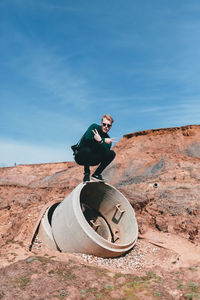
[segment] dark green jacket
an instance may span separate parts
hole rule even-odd
[[[105,143],[105,138],[109,138],[109,135],[105,133],[102,132],[101,127],[100,125],[94,123],[90,126],[89,127],[82,137],[79,146],[80,144],[80,148],[85,146],[89,146],[90,148],[96,152],[102,152],[106,151],[106,152],[110,150],[112,144],[109,144]],[[94,138],[94,134],[92,130],[94,130],[96,128],[103,141],[103,143],[99,144]]]

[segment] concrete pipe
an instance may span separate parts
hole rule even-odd
[[[39,239],[49,248],[53,250],[58,250],[58,248],[55,241],[53,236],[52,231],[51,223],[52,215],[55,209],[59,204],[60,203],[55,203],[47,209],[41,221],[38,234]]]
[[[61,251],[66,252],[76,252],[80,253],[91,254],[102,257],[117,257],[131,249],[136,242],[138,234],[138,227],[133,208],[125,197],[115,188],[108,184],[100,182],[90,182],[86,184],[82,182],[57,206],[52,216],[52,230],[55,241]]]

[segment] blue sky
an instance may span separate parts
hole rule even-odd
[[[187,125],[199,123],[200,107],[200,4],[199,0],[100,0],[0,0],[0,107],[0,165],[24,164],[69,161],[73,160],[70,145],[76,143],[91,123],[99,123],[103,113],[109,113],[116,119],[109,134],[118,140],[125,134],[140,130]]]

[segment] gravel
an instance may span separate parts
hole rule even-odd
[[[156,256],[157,252],[159,249],[158,247],[151,245],[147,245],[142,242],[144,241],[138,240],[134,248],[127,253],[119,257],[115,258],[103,258],[91,255],[85,254],[75,254],[75,256],[82,259],[84,263],[102,267],[102,266],[120,270],[120,271],[124,270],[131,271],[140,270],[144,268],[144,263],[146,260],[146,256],[150,254],[154,256]]]
[[[138,239],[136,245],[127,253],[119,257],[113,258],[103,258],[92,255],[87,254],[75,253],[73,254],[77,259],[83,263],[88,264],[93,266],[104,267],[121,271],[121,272],[125,271],[135,271],[144,269],[147,260],[147,256],[151,255],[152,256],[156,258],[158,251],[160,251],[160,248],[155,246],[154,245],[145,243],[144,240],[142,240]],[[40,252],[43,245],[41,241],[37,236],[34,242],[32,249],[38,252]]]

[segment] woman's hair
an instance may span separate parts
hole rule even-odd
[[[106,114],[102,116],[102,122],[104,117],[105,118],[111,122],[111,125],[114,121],[114,119],[110,116],[112,115]]]

